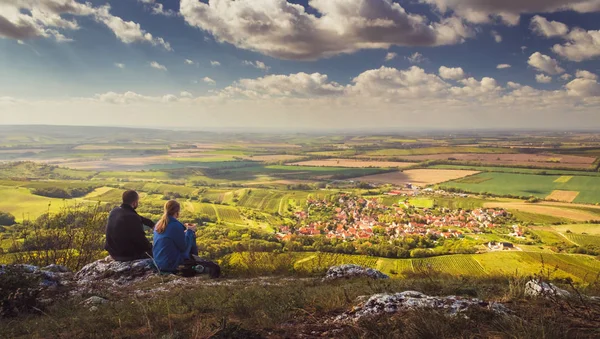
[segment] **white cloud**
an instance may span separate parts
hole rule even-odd
[[[579,62],[600,57],[600,30],[594,30],[586,31],[580,28],[574,28],[563,38],[568,41],[561,45],[559,44],[554,45],[552,49],[555,53],[571,61]]]
[[[567,81],[571,79],[572,77],[572,75],[566,73],[561,76],[560,77],[561,80]]]
[[[163,4],[156,2],[156,0],[137,0],[140,2],[148,6],[149,10],[150,9],[152,14],[158,15],[171,16],[175,16],[176,14],[177,13],[171,10],[165,10]]]
[[[414,65],[406,69],[383,67],[362,72],[346,85],[331,81],[326,75],[317,73],[309,74],[270,75],[254,79],[242,79],[221,90],[208,91],[205,95],[195,97],[187,92],[154,96],[146,95],[132,91],[121,93],[109,92],[92,97],[49,100],[23,100],[15,98],[0,98],[0,105],[5,113],[7,123],[21,123],[84,124],[107,124],[120,116],[122,124],[133,124],[137,121],[140,126],[158,125],[180,127],[222,128],[245,126],[243,128],[303,129],[354,128],[364,130],[368,128],[444,128],[514,128],[585,128],[599,124],[600,86],[596,80],[578,78],[558,89],[538,89],[508,81],[505,89],[493,78],[467,78],[451,83]],[[174,113],[165,115],[165,110]],[[289,121],[295,121],[292,128]]]
[[[243,79],[238,81],[233,85],[226,88],[221,93],[228,96],[241,96],[249,98],[297,97],[329,96],[344,93],[344,87],[335,82],[330,82],[327,75],[317,73],[309,74],[303,72],[299,73],[286,75],[270,75],[255,79]]]
[[[493,30],[492,29],[491,34],[494,39],[496,43],[499,43],[503,41],[502,37],[497,31]]]
[[[150,64],[151,67],[162,71],[167,71],[167,70],[166,66],[162,65],[155,61],[152,61]]]
[[[128,44],[136,42],[147,42],[157,46],[161,46],[168,50],[172,50],[168,42],[161,38],[156,38],[141,28],[139,24],[131,21],[126,21],[110,13],[110,5],[94,7],[89,3],[80,3],[73,0],[23,0],[15,1],[1,0],[0,5],[0,37],[21,40],[41,37],[48,38],[53,38],[58,42],[67,42],[72,40],[64,35],[61,31],[80,29],[78,22],[72,16],[92,16],[94,20],[107,26],[115,35],[121,41]]]
[[[600,96],[600,84],[596,80],[584,78],[578,78],[573,80],[567,84],[565,86],[569,95],[580,97],[595,97]]]
[[[410,68],[405,70],[399,70],[394,68],[384,67],[377,69],[365,71],[352,80],[353,85],[348,88],[347,92],[352,95],[358,95],[364,98],[382,98],[388,101],[402,99],[433,98],[445,96],[451,86],[435,74],[428,74],[422,69],[416,66]]]
[[[411,55],[407,57],[405,57],[410,63],[417,64],[421,63],[427,60],[421,53],[417,52],[416,52]]]
[[[546,73],[553,75],[564,73],[564,69],[560,67],[558,61],[550,57],[539,52],[535,52],[529,57],[528,64],[533,67]]]
[[[211,66],[216,67],[216,66],[220,66],[222,64],[218,61],[211,61],[210,60]]]
[[[169,51],[172,51],[170,44],[160,37],[156,38],[151,34],[142,29],[141,28],[140,24],[130,21],[126,21],[110,14],[110,5],[105,5],[100,7],[96,10],[94,15],[97,21],[104,23],[108,27],[110,28],[118,39],[127,44],[138,42],[147,42],[155,46],[160,46]]]
[[[569,30],[568,26],[560,22],[556,21],[549,21],[545,18],[536,14],[531,20],[530,26],[532,31],[541,36],[549,38],[553,37],[562,36],[566,35]]]
[[[254,62],[246,60],[245,60],[241,63],[244,65],[249,66],[266,71],[269,71],[270,67],[268,66],[264,63],[260,61],[256,61]]]
[[[576,78],[579,78],[593,80],[598,80],[598,76],[597,75],[586,70],[577,70],[576,73]]]
[[[475,31],[456,18],[445,18],[438,22],[430,22],[425,16],[407,13],[399,4],[390,0],[312,0],[308,3],[317,14],[312,14],[304,6],[283,0],[239,1],[212,0],[207,3],[196,0],[180,0],[180,11],[186,22],[212,34],[217,41],[230,43],[240,48],[252,50],[271,56],[285,59],[312,60],[347,53],[351,53],[361,49],[388,49],[391,45],[408,46],[431,46],[457,44],[475,35]]]
[[[209,77],[204,77],[203,80],[205,83],[213,85],[216,84],[216,81]]]
[[[525,51],[525,50],[529,47],[525,46],[521,46],[520,48],[523,54]]]
[[[126,67],[125,64],[121,63],[115,63],[115,65],[117,68],[124,69]]]
[[[385,61],[390,61],[394,59],[398,56],[397,53],[392,52],[388,52],[385,57]]]
[[[511,65],[509,64],[500,64],[495,68],[500,69],[504,69],[511,68]]]
[[[441,66],[439,69],[439,73],[440,77],[444,79],[457,80],[461,80],[465,78],[465,74],[462,68],[458,67],[459,68],[449,68],[445,66]]]
[[[542,83],[546,84],[552,82],[552,78],[553,77],[542,74],[537,74],[535,77],[535,78],[538,83]]]
[[[475,0],[420,0],[420,2],[427,3],[436,6],[442,13],[451,12],[460,17],[474,23],[485,23],[494,22],[498,17],[507,24],[514,25],[518,24],[521,14],[534,13],[550,13],[568,10],[584,13],[595,12],[600,11],[600,2],[597,0],[493,0],[489,1]]]
[[[187,59],[185,59],[184,63],[188,65],[192,65],[196,64],[193,60]]]
[[[193,98],[193,97],[192,93],[186,91],[182,91],[180,94],[180,97],[185,98]]]

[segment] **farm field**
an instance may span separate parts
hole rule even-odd
[[[511,167],[499,166],[495,167],[491,166],[451,165],[435,165],[427,167],[433,169],[455,169],[470,170],[484,172],[518,173],[525,174],[550,175],[573,176],[573,175],[586,176],[600,176],[600,172],[594,171],[576,171],[572,170],[550,169],[545,169],[537,168],[539,169],[527,168]]]
[[[466,154],[460,153],[452,153],[448,154],[410,155],[400,157],[405,160],[417,162],[432,160],[446,160],[460,162],[473,162],[488,165],[511,166],[530,166],[546,168],[562,168],[587,170],[592,168],[596,158],[571,155],[557,154],[484,154],[470,153]]]
[[[422,148],[400,149],[382,149],[365,153],[365,154],[361,156],[397,157],[401,156],[422,155],[449,154],[458,153],[471,153],[498,154],[516,152],[510,149],[502,148],[480,147],[469,146],[463,147],[458,147],[434,147]]]
[[[424,169],[414,169],[400,172],[393,172],[375,175],[366,176],[354,178],[351,180],[379,184],[383,184],[404,185],[410,183],[421,186],[426,186],[436,184],[469,176],[479,173],[475,171],[459,170],[446,170]]]
[[[588,176],[574,176],[564,183],[560,181],[563,176],[549,175],[540,175],[505,173],[493,173],[481,173],[474,176],[445,183],[442,187],[447,187],[456,188],[475,193],[490,193],[498,195],[529,196],[533,196],[544,199],[551,195],[556,190],[561,190],[575,192],[580,192],[572,201],[578,203],[589,203],[591,204],[600,203],[600,178]]]
[[[553,229],[560,233],[565,234],[569,231],[576,234],[580,234],[585,233],[587,234],[600,236],[600,224],[574,224],[572,225],[560,225],[552,226]]]
[[[360,168],[369,168],[373,167],[384,168],[404,168],[412,166],[418,163],[402,162],[380,161],[367,161],[351,159],[324,159],[322,160],[312,160],[300,162],[292,163],[290,165],[304,166],[329,167],[337,167]]]
[[[523,202],[509,202],[495,201],[493,202],[485,202],[484,207],[494,208],[494,207],[506,209],[510,211],[517,211],[522,212],[543,218],[541,219],[536,219],[535,217],[531,220],[535,223],[543,223],[562,222],[567,220],[580,221],[584,221],[595,220],[599,215],[583,210],[573,209],[560,206],[538,203],[535,204]],[[543,219],[544,216],[553,218],[555,219]]]
[[[433,274],[441,273],[456,276],[466,276],[475,277],[499,275],[513,275],[527,276],[545,272],[561,278],[569,277],[577,281],[593,281],[600,272],[600,261],[583,255],[556,254],[539,252],[532,252],[506,251],[504,252],[492,252],[483,254],[442,256],[419,259],[396,259],[380,258],[361,255],[351,255],[327,253],[301,253],[293,265],[294,269],[303,272],[323,271],[332,266],[342,264],[355,264],[378,269],[393,277],[401,277],[412,273],[429,272]],[[274,254],[266,255],[262,254],[261,259],[265,265],[273,260]]]

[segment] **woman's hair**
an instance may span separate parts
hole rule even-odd
[[[160,220],[157,223],[154,228],[156,232],[161,233],[165,231],[167,226],[169,222],[169,217],[175,216],[180,210],[180,205],[177,201],[173,200],[169,200],[164,206],[164,213]]]

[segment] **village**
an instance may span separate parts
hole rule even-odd
[[[309,200],[307,209],[295,213],[297,227],[282,226],[277,234],[278,238],[283,241],[289,240],[294,236],[324,236],[330,239],[354,240],[359,239],[368,239],[375,236],[384,236],[390,240],[399,239],[409,236],[429,236],[436,239],[443,238],[463,238],[465,234],[472,234],[489,233],[493,229],[499,226],[505,226],[509,218],[509,213],[502,209],[480,208],[469,211],[461,209],[453,210],[446,208],[418,208],[412,205],[407,201],[401,201],[391,206],[384,205],[376,198],[369,199],[341,194],[337,200]],[[522,236],[524,230],[519,226],[513,225],[511,236],[518,237]]]

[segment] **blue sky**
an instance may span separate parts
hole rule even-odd
[[[478,117],[474,128],[527,127],[537,128],[600,127],[600,86],[595,75],[600,73],[600,0],[555,0],[553,6],[542,0],[490,1],[483,5],[475,0],[329,0],[293,1],[300,9],[283,0],[243,0],[234,4],[227,0],[169,0],[147,0],[91,1],[89,6],[78,0],[25,0],[17,5],[11,0],[0,1],[0,124],[51,123],[89,125],[128,125],[212,128],[248,126],[259,128],[351,128],[370,127],[459,128],[481,111],[489,112]],[[441,67],[453,68],[452,75],[442,76]],[[528,112],[526,119],[514,112]],[[498,69],[499,64],[507,64],[511,67]],[[112,26],[108,22],[129,24]],[[121,118],[132,112],[133,118]],[[375,119],[365,119],[365,112]]]

